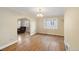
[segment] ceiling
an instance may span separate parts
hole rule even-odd
[[[64,16],[64,7],[42,7],[44,8],[40,8],[42,9],[42,14],[43,12],[44,16]],[[37,7],[13,7],[9,8],[11,9],[18,12],[23,14],[33,16],[31,17],[36,17],[37,12],[39,8]]]

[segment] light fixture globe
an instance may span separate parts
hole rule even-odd
[[[41,13],[38,13],[37,16],[38,17],[42,17],[45,16]]]

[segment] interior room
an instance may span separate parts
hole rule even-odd
[[[79,22],[78,18],[79,20],[78,14],[79,16],[79,8],[75,8],[71,7],[73,8],[61,7],[0,7],[0,50],[3,51],[66,51],[79,50],[78,43],[79,45],[78,41],[79,43],[78,36],[78,27],[77,27],[79,23],[77,22]]]
[[[17,7],[11,8],[12,7],[8,8],[0,8],[1,16],[0,14],[2,20],[0,21],[2,22],[1,27],[2,27],[1,30],[2,34],[1,37],[3,40],[2,39],[0,45],[1,49],[1,50],[6,51],[4,50],[8,51],[6,50],[13,51],[62,51],[66,50],[64,48],[64,8],[62,7],[46,7],[42,8],[36,7]]]

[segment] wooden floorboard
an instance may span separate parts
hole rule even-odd
[[[51,35],[46,35],[42,34],[41,36],[41,34],[37,34],[31,37],[31,36],[25,33],[26,34],[22,34],[18,35],[18,42],[2,50],[5,51],[64,51],[64,37],[63,36]]]

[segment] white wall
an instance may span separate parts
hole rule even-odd
[[[30,22],[30,35],[34,35],[36,32],[36,21],[35,20],[37,19],[31,19]]]
[[[65,21],[64,25],[65,29],[64,27],[65,35],[64,33],[65,37],[65,40],[66,42],[69,46],[69,50],[79,50],[79,8],[65,8],[65,10],[64,21],[65,19],[64,23]]]
[[[2,47],[17,40],[17,20],[24,17],[25,19],[26,16],[14,11],[10,10],[7,8],[0,8],[0,48],[4,48]]]
[[[37,25],[37,32],[40,33],[49,34],[53,35],[57,35],[64,36],[64,17],[62,16],[53,16],[49,17],[46,17],[37,19],[37,23],[36,21]],[[58,20],[58,28],[56,29],[45,29],[44,26],[44,19],[46,19],[47,18],[57,18]]]

